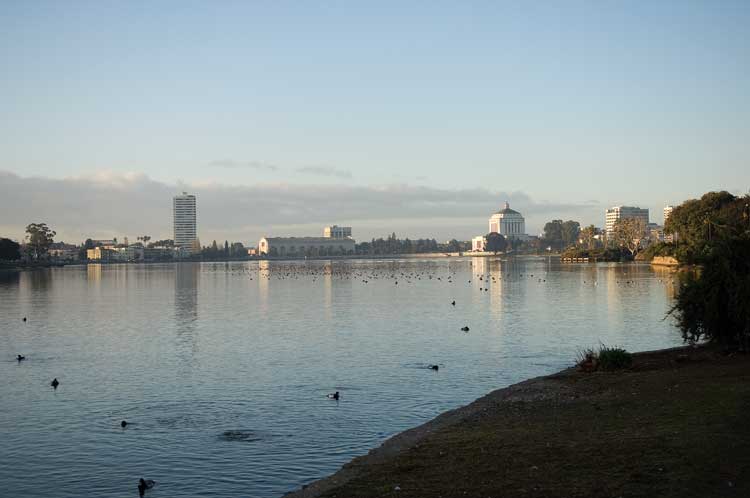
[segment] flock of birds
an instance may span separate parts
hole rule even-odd
[[[140,478],[137,489],[140,497],[144,496],[146,490],[153,488],[156,483],[154,480]],[[60,383],[57,378],[53,378],[49,385],[55,390],[59,387]],[[20,363],[26,360],[25,356],[17,353],[16,359],[18,363]],[[123,419],[120,424],[121,428],[125,429],[129,423]],[[28,321],[27,317],[23,317],[21,321],[25,323]]]
[[[422,269],[401,269],[392,264],[389,266],[364,268],[348,265],[335,266],[330,264],[321,266],[307,265],[293,265],[275,266],[272,272],[269,268],[221,268],[226,274],[248,276],[251,281],[255,278],[268,280],[289,280],[310,279],[314,282],[321,278],[328,278],[358,281],[364,285],[374,281],[393,281],[394,286],[400,283],[409,284],[424,280],[452,284],[457,282],[457,269],[448,268],[448,274],[439,275],[434,271]],[[489,286],[503,279],[503,275],[499,274],[481,273],[472,273],[472,278],[467,280],[468,284],[477,284],[480,291],[490,291]],[[505,279],[521,278],[536,279],[538,283],[547,283],[546,274],[539,276],[529,273],[512,273],[508,272]],[[146,491],[154,487],[156,481],[140,478],[138,485],[139,496],[143,497]],[[637,283],[636,279],[629,278],[615,281],[617,285],[631,286]],[[326,395],[328,399],[339,401],[342,393],[336,391]],[[55,377],[49,384],[56,391],[61,382]],[[439,364],[430,364],[425,368],[435,371],[439,371]],[[17,354],[16,360],[20,363],[27,359],[23,354]],[[597,286],[599,281],[590,281],[583,280],[583,284]],[[120,425],[124,430],[129,423],[122,419]],[[470,328],[466,325],[460,328],[464,332],[469,332]],[[456,306],[456,301],[452,300],[449,305]],[[23,317],[22,321],[27,323],[27,317]],[[666,283],[673,283],[670,278]],[[659,283],[665,283],[661,278]]]

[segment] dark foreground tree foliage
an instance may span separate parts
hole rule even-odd
[[[700,264],[712,258],[711,251],[716,242],[739,236],[747,232],[750,227],[750,196],[737,197],[726,191],[705,193],[700,199],[689,200],[675,208],[665,224],[664,233],[670,235],[674,235],[676,242],[673,248],[673,254],[681,263],[690,264]]]
[[[688,342],[707,340],[719,343],[729,348],[750,351],[750,236],[745,235],[718,240],[714,239],[710,245],[704,248],[703,263],[701,267],[685,275],[676,299],[676,303],[671,312],[675,314],[684,339]]]
[[[674,314],[687,342],[706,340],[719,343],[733,349],[750,350],[750,196],[736,197],[727,192],[709,192],[697,200],[690,200],[675,208],[666,225],[666,232],[675,234],[676,242],[670,246],[664,245],[662,249],[670,249],[681,262],[698,265],[694,270],[684,275],[675,304],[670,313]]]

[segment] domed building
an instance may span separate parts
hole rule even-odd
[[[493,214],[489,220],[489,232],[495,232],[499,233],[507,238],[513,238],[525,240],[528,237],[525,232],[525,219],[520,213],[510,208],[508,202],[505,202],[503,209]]]

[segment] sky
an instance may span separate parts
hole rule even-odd
[[[467,239],[487,232],[487,218],[507,201],[526,216],[528,233],[537,234],[548,220],[562,218],[602,226],[606,207],[623,204],[650,208],[652,221],[661,222],[663,208],[720,188],[744,195],[750,187],[750,1],[431,2],[55,1],[0,1],[0,235],[20,239],[28,222],[47,222],[63,241],[145,235],[171,237],[171,197],[184,190],[198,195],[198,234],[205,245],[213,239],[256,243],[261,236],[319,235],[327,224],[352,225],[355,238],[363,240],[396,232],[399,236]]]

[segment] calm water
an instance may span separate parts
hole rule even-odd
[[[493,389],[570,366],[579,348],[606,343],[637,351],[680,345],[679,335],[670,320],[662,320],[671,300],[671,276],[640,265],[563,265],[543,258],[511,261],[454,258],[436,260],[180,264],[88,266],[0,275],[0,482],[4,490],[23,497],[137,496],[137,479],[142,476],[158,481],[150,497],[274,497],[327,474],[395,433],[429,420],[438,413],[467,403]],[[339,402],[327,399],[327,392],[341,391]],[[48,385],[54,376],[62,382],[56,392]],[[438,373],[425,368],[430,362],[441,365]],[[15,362],[16,353],[26,354],[27,361]],[[123,418],[131,423],[124,431],[118,424]]]

